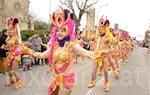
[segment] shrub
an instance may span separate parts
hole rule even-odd
[[[47,33],[45,34],[49,33],[49,30],[21,30],[21,37],[23,41],[27,41],[28,40],[28,36],[29,37],[35,33],[38,33],[40,37],[43,37],[44,34]]]

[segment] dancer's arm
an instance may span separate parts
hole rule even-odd
[[[93,58],[94,54],[94,51],[89,51],[85,49],[84,49],[78,44],[76,44],[72,46],[74,52],[79,55],[82,56]]]
[[[106,50],[96,51],[97,52],[93,51],[89,51],[85,49],[84,49],[78,44],[76,44],[72,46],[74,52],[79,55],[82,56],[89,57],[93,59],[95,59],[96,54],[97,55],[101,55],[102,53],[106,53],[110,54],[111,52],[111,50],[110,49]]]
[[[100,41],[100,35],[97,40],[96,47],[95,51],[96,50],[97,51],[99,47]]]
[[[41,53],[40,52],[36,52],[32,54],[34,57],[43,58],[49,58],[50,49],[47,49],[47,50]]]

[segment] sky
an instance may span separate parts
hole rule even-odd
[[[118,23],[120,28],[121,28],[128,31],[131,35],[132,36],[137,37],[138,40],[142,40],[144,37],[144,35],[150,24],[150,11],[149,13],[150,8],[149,3],[150,5],[150,0],[99,0],[99,2],[94,6],[96,10],[96,24],[98,20],[102,15],[106,15],[110,21],[111,25],[112,28],[114,24],[114,23]],[[30,0],[30,8],[29,8],[31,13],[35,15],[40,19],[41,19],[46,22],[49,22],[49,14],[53,13],[53,12],[59,8],[59,5],[61,5],[59,2],[59,0]],[[81,27],[84,27],[86,23],[85,14],[81,22]],[[64,5],[63,7],[65,7]]]

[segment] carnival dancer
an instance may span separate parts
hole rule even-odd
[[[121,52],[122,52],[120,48],[120,35],[119,31],[114,31],[113,33],[113,37],[112,46],[111,44],[112,48],[116,51],[112,53],[112,58],[114,62],[113,61],[114,64],[113,65],[114,67],[112,68],[115,68],[118,73],[117,72],[117,77],[120,71],[120,68],[119,63],[121,59]]]
[[[119,51],[118,53],[119,50],[117,38],[112,35],[112,31],[113,32],[111,28],[109,27],[110,25],[110,24],[109,20],[106,20],[105,25],[106,28],[107,26],[108,30],[107,28],[108,34],[110,38],[109,47],[110,45],[111,54],[108,55],[108,63],[109,61],[108,67],[107,67],[109,71],[112,70],[114,76],[117,80],[119,77],[119,71],[120,71],[117,58],[114,58],[115,55],[118,55]],[[102,66],[99,70],[100,75],[102,72]]]
[[[52,16],[51,17],[52,24],[53,24],[56,31],[54,31],[54,34],[52,40],[51,46],[49,49],[42,53],[40,53],[36,52],[32,54],[36,57],[43,58],[48,58],[50,66],[52,78],[52,82],[48,90],[49,95],[71,95],[75,82],[75,77],[74,64],[76,59],[76,55],[91,57],[93,56],[93,52],[92,51],[88,51],[82,48],[74,39],[74,37],[72,37],[74,33],[74,22],[70,15],[72,13],[67,13],[61,8],[62,9],[58,11],[60,12],[54,12]],[[68,26],[70,25],[71,27]]]
[[[126,33],[121,33],[122,36],[120,42],[121,40],[121,46],[122,54],[122,58],[123,64],[127,64],[128,62],[128,58],[127,60],[128,56],[130,43],[128,41],[128,37]]]
[[[6,61],[6,66],[9,77],[9,79],[6,84],[5,86],[9,86],[15,84],[15,88],[17,89],[21,87],[22,87],[22,85],[20,77],[18,71],[19,65],[21,61],[21,55],[24,51],[24,53],[30,51],[28,52],[32,52],[27,48],[24,46],[28,44],[29,43],[22,43],[20,33],[19,24],[19,20],[16,18],[9,18],[7,24],[9,31],[9,35],[6,40],[6,45],[2,47],[7,50],[8,50],[8,53]]]
[[[79,30],[77,31],[76,40],[78,40],[81,47],[84,48],[85,44],[85,43],[82,36],[82,31]],[[85,60],[85,59],[82,55],[81,58],[84,65],[86,63]],[[80,56],[77,56],[76,60],[78,60],[78,57],[80,57]],[[78,63],[77,61],[76,63]]]
[[[104,76],[104,89],[106,92],[110,90],[108,75],[108,71],[107,69],[109,66],[109,56],[111,52],[112,51],[110,47],[111,45],[112,40],[113,38],[109,30],[108,25],[109,20],[107,20],[107,17],[102,16],[101,20],[100,18],[99,26],[97,30],[99,31],[97,32],[96,30],[96,35],[97,33],[96,37],[98,37],[96,49],[97,51],[96,57],[96,61],[94,65],[93,66],[92,78],[89,82],[88,87],[90,88],[95,86],[96,82],[96,74],[99,67],[101,71],[102,70],[103,70]],[[98,52],[98,51],[102,51],[103,52]],[[100,36],[97,36],[98,35]]]
[[[19,45],[21,42],[19,31],[19,22],[17,18],[10,18],[9,20],[8,18],[8,23],[7,23],[9,30],[9,35],[7,39],[6,40],[6,45],[4,47],[7,51],[8,49],[8,54],[6,63],[7,67],[7,71],[9,75],[9,80],[6,85],[7,86],[11,86],[9,85],[14,84],[16,85],[16,89],[20,88],[22,85],[18,71],[18,67],[21,60],[20,55],[21,55],[21,51]]]
[[[90,36],[89,41],[89,47],[91,51],[94,51],[95,49],[96,43],[96,39],[95,35],[91,35],[93,36]]]

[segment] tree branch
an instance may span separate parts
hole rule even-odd
[[[75,13],[75,9],[74,11],[73,4],[74,0],[70,0],[66,1],[66,0],[64,2],[62,1],[59,2],[67,6],[73,13],[75,17],[76,19],[77,17]]]
[[[66,6],[70,9],[72,9],[69,3],[70,0],[68,1],[64,0],[66,1],[63,2],[60,0],[60,3],[64,4]]]
[[[75,0],[70,0],[69,5],[71,10],[73,11],[74,10],[73,5],[73,1]]]
[[[81,2],[81,6],[83,9],[84,4],[85,3]]]
[[[86,0],[82,9],[83,10],[84,10],[87,4],[88,0]]]
[[[76,0],[76,4],[79,10],[81,11],[82,10],[79,4],[78,0]]]
[[[93,5],[97,3],[99,0],[95,1],[94,3],[90,3],[92,4],[86,6],[85,9],[85,10],[89,8]]]
[[[92,1],[94,2],[94,3],[90,2],[88,2],[93,0],[64,0],[64,1],[60,1],[60,3],[65,5],[70,9],[71,9],[74,15],[76,24],[76,29],[74,30],[77,30],[79,25],[80,25],[80,22],[84,13],[86,12],[86,9],[97,3],[99,0],[96,0],[96,2],[93,1],[95,0]],[[79,11],[75,11],[74,8],[74,3],[76,3],[76,7],[80,10]],[[76,13],[77,15],[78,13],[78,19],[77,17]]]

